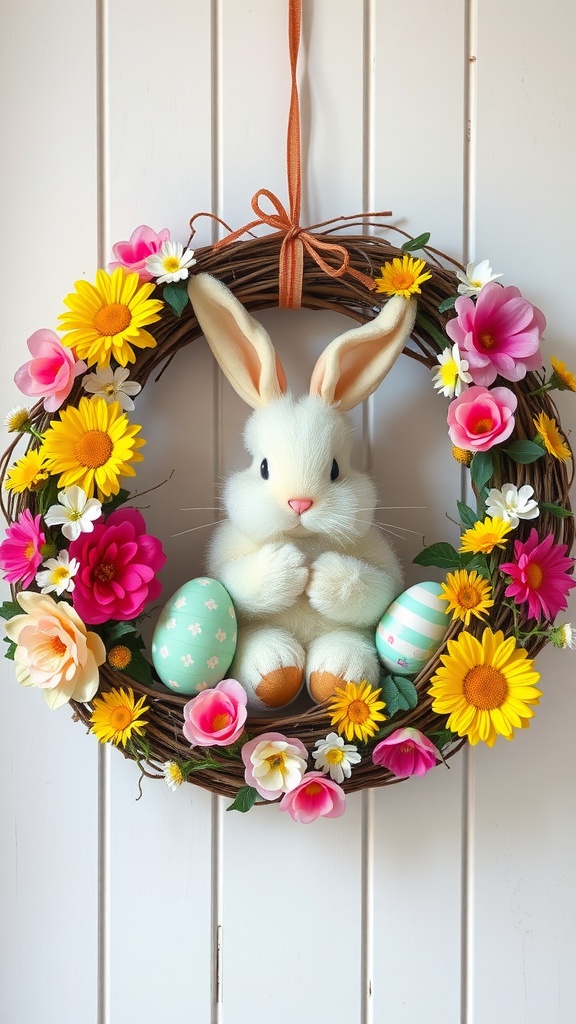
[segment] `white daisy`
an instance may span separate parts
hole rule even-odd
[[[4,425],[9,432],[21,432],[24,426],[29,424],[30,411],[24,406],[18,405],[9,411],[4,418]]]
[[[101,502],[94,498],[88,499],[85,491],[77,485],[73,485],[58,493],[58,504],[52,505],[44,516],[45,523],[49,526],[61,526],[63,535],[69,540],[75,540],[84,532],[93,532],[94,526],[94,521],[100,517],[102,508]]]
[[[550,639],[553,645],[558,648],[567,649],[576,649],[576,632],[569,622],[550,629]]]
[[[439,367],[433,377],[434,387],[447,398],[458,397],[461,393],[463,384],[468,385],[472,380],[471,375],[467,372],[469,365],[467,360],[461,358],[461,354],[457,344],[453,344],[452,348],[448,347],[437,356]]]
[[[157,284],[171,283],[188,278],[189,268],[195,264],[194,251],[189,249],[184,250],[181,243],[168,240],[164,242],[159,251],[146,259],[146,269],[157,280]]]
[[[165,780],[169,788],[174,791],[183,783],[183,774],[179,765],[174,761],[168,761],[163,764],[162,769]]]
[[[85,390],[91,395],[101,397],[109,404],[116,400],[124,411],[131,411],[135,408],[134,403],[129,396],[136,396],[142,389],[139,383],[128,380],[130,370],[119,366],[114,372],[111,367],[99,368],[94,372],[83,377],[82,384]]]
[[[339,784],[350,777],[352,765],[359,763],[362,759],[355,745],[345,743],[344,738],[333,732],[323,740],[318,740],[315,745],[318,749],[312,752],[316,769],[329,774],[332,779]]]
[[[72,592],[75,586],[73,578],[78,571],[79,563],[77,559],[70,560],[68,550],[61,550],[55,558],[50,558],[43,563],[45,570],[37,572],[35,579],[37,584],[41,589],[41,594],[47,594],[54,592],[60,597],[65,591]]]
[[[456,270],[456,275],[460,282],[458,289],[458,294],[471,296],[479,293],[484,286],[490,282],[502,277],[502,274],[493,274],[488,260],[484,260],[475,265],[473,262],[467,264],[465,273],[460,270]]]
[[[503,484],[501,489],[491,488],[488,493],[486,504],[486,514],[492,517],[499,517],[510,524],[513,529],[518,526],[520,519],[531,520],[539,517],[539,507],[533,496],[535,490],[529,485],[523,485],[519,489],[511,483]]]

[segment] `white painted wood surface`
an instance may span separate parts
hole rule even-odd
[[[548,650],[539,659],[544,697],[531,730],[418,780],[350,800],[346,817],[301,829],[272,808],[245,816],[224,814],[222,801],[188,785],[173,795],[162,783],[147,784],[138,803],[136,769],[113,750],[102,754],[65,711],[50,713],[37,693],[17,688],[9,664],[1,665],[0,712],[0,1024],[151,1024],[158,1021],[233,1024],[286,1024],[291,1020],[451,1024],[574,1024],[576,997],[574,766],[568,730],[576,709],[573,654]],[[106,0],[99,2],[21,0],[2,9],[0,204],[2,208],[2,408],[21,401],[11,377],[25,357],[25,340],[37,327],[54,327],[63,296],[109,258],[110,245],[144,221],[186,241],[188,217],[211,208],[236,227],[250,219],[252,192],[266,186],[285,199],[285,131],[289,85],[285,0]],[[438,248],[486,257],[547,314],[549,352],[576,364],[570,257],[575,225],[572,180],[576,142],[571,50],[576,14],[563,0],[551,0],[545,11],[537,1],[416,0],[409,6],[374,0],[305,0],[301,59],[305,223],[365,208],[394,210],[396,223],[415,233],[429,229]],[[207,514],[180,511],[191,505],[213,506],[217,479],[242,458],[238,432],[245,413],[199,341],[138,399],[137,412],[148,444],[137,482],[141,490],[176,472],[151,498],[146,521],[167,548],[166,593],[197,571],[207,530],[173,536],[206,521]],[[428,506],[394,521],[426,533],[427,540],[446,539],[460,476],[449,458],[442,400],[434,397],[426,373],[401,363],[358,422],[358,455],[372,462],[383,504]],[[317,352],[342,326],[334,315],[271,311],[263,314],[295,386],[303,388]],[[408,566],[420,542],[410,534],[398,550]],[[570,395],[559,402],[565,429],[575,425]],[[198,244],[211,240],[208,222],[200,226]],[[469,127],[466,102],[477,97]],[[215,985],[216,939],[222,947]]]

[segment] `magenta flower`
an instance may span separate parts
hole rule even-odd
[[[512,433],[515,423],[514,415],[517,405],[517,398],[508,388],[500,387],[489,390],[485,387],[471,386],[449,405],[448,412],[449,435],[454,446],[473,451],[486,451],[495,445],[507,439]]]
[[[309,823],[320,817],[336,818],[344,814],[346,801],[344,792],[339,785],[327,777],[321,772],[312,771],[304,775],[299,783],[291,790],[285,794],[279,805],[280,811],[286,811],[296,822]]]
[[[39,329],[26,341],[33,358],[18,369],[14,376],[15,383],[23,394],[33,397],[43,397],[46,411],[53,412],[60,408],[72,389],[75,378],[88,368],[83,360],[76,360],[72,349],[64,347],[56,334],[48,329]]]
[[[19,516],[17,521],[11,524],[6,531],[6,538],[0,545],[0,568],[5,570],[4,580],[10,583],[21,581],[25,589],[34,579],[36,571],[44,558],[40,550],[45,541],[45,536],[41,526],[41,518],[38,514],[34,519],[29,510],[25,509]]]
[[[449,321],[446,327],[447,334],[455,342],[468,362],[468,370],[475,384],[485,386],[492,384],[498,374],[507,380],[517,381],[525,377],[527,371],[539,369],[543,364],[539,349],[541,335],[546,325],[545,317],[540,310],[523,298],[517,287],[503,287],[492,281],[480,290],[476,304],[469,296],[461,296],[455,303],[457,317]]]
[[[406,778],[413,775],[422,776],[436,765],[438,754],[437,747],[418,729],[407,727],[397,730],[377,744],[372,753],[373,762],[388,769],[399,778]]]
[[[129,241],[121,241],[113,245],[113,253],[116,259],[108,265],[111,271],[121,266],[130,271],[137,273],[143,282],[153,281],[153,276],[146,268],[146,259],[150,256],[156,254],[164,243],[170,239],[170,233],[168,229],[163,229],[158,233],[146,225],[141,225],[132,232]]]
[[[246,768],[245,775],[246,784],[257,790],[264,799],[273,800],[282,794],[291,790],[300,782],[306,770],[308,755],[303,743],[296,738],[289,739],[280,733],[271,732],[262,734],[242,745],[241,755]]]
[[[130,620],[141,614],[145,605],[159,596],[162,587],[155,575],[165,563],[166,558],[159,540],[145,532],[146,528],[142,515],[135,508],[121,508],[110,514],[107,519],[96,522],[92,533],[83,533],[69,545],[70,558],[76,558],[79,564],[75,579],[73,602],[75,609],[86,623],[96,624],[111,620]]]
[[[185,705],[183,710],[184,716],[183,734],[192,746],[228,746],[234,743],[242,734],[247,715],[247,695],[240,683],[233,679],[224,679],[213,688],[202,691]]]
[[[526,542],[517,540],[514,544],[514,562],[501,563],[499,567],[502,572],[511,577],[512,581],[505,590],[505,596],[512,597],[517,604],[528,602],[528,615],[538,620],[543,618],[552,622],[559,611],[567,609],[567,596],[572,588],[576,586],[576,581],[566,574],[574,568],[574,559],[566,556],[567,546],[555,543],[554,536],[550,532],[540,543],[537,531],[533,527]]]

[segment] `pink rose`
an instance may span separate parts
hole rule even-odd
[[[129,241],[121,241],[113,245],[113,253],[116,258],[109,266],[111,270],[121,267],[138,274],[142,282],[151,282],[153,277],[146,268],[146,258],[158,252],[163,244],[170,239],[170,233],[168,229],[162,229],[158,234],[146,225],[141,225],[132,232]]]
[[[85,362],[76,360],[72,349],[64,347],[56,334],[48,329],[39,329],[28,339],[27,344],[33,358],[17,370],[14,376],[15,383],[23,394],[33,397],[43,397],[46,411],[53,412],[60,408],[72,389],[75,378],[88,369]]]
[[[373,750],[372,759],[375,764],[386,767],[399,778],[405,778],[413,775],[422,776],[437,764],[438,753],[437,749],[431,741],[422,733],[418,729],[408,727],[398,729],[379,743]]]
[[[281,811],[285,811],[296,821],[303,823],[309,823],[320,817],[336,818],[344,814],[346,801],[344,792],[339,785],[321,773],[313,771],[304,775],[300,782],[291,790],[285,794],[279,805]]]
[[[247,695],[240,683],[233,679],[221,680],[213,689],[206,689],[190,700],[183,709],[184,717],[183,733],[192,746],[228,746],[234,743],[242,733],[247,716]]]
[[[489,390],[485,387],[471,386],[449,405],[448,412],[449,435],[454,446],[473,451],[486,451],[495,445],[507,439],[512,433],[515,423],[514,415],[517,405],[517,398],[508,388],[500,387]]]

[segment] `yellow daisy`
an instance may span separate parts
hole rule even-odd
[[[434,698],[431,710],[441,715],[448,715],[447,727],[461,736],[467,736],[472,745],[480,740],[493,747],[498,734],[512,740],[515,728],[527,728],[534,713],[529,705],[538,705],[541,692],[535,686],[540,677],[525,649],[517,647],[514,636],[505,640],[502,630],[495,633],[489,628],[485,628],[481,642],[468,632],[462,632],[457,640],[448,640],[448,654],[440,656],[442,664],[431,679],[430,695]]]
[[[123,367],[136,361],[134,348],[154,348],[157,342],[144,327],[159,320],[159,312],[164,306],[160,300],[148,298],[155,287],[154,283],[141,283],[138,273],[128,272],[119,266],[111,274],[103,270],[97,270],[95,286],[81,279],[75,283],[76,291],[68,295],[63,302],[71,310],[58,317],[62,323],[58,330],[65,332],[61,342],[66,346],[74,347],[78,358],[86,361],[89,366],[96,364],[101,368],[109,366],[111,356]]]
[[[94,699],[94,708],[90,720],[92,724],[91,730],[101,743],[110,742],[117,746],[120,742],[124,748],[127,742],[132,738],[132,734],[143,735],[145,731],[146,721],[142,721],[141,717],[149,710],[149,706],[145,705],[145,697],[141,697],[136,703],[133,690],[130,686],[127,690],[121,689],[113,689]]]
[[[382,276],[375,278],[376,291],[390,295],[399,294],[408,300],[412,294],[421,294],[420,285],[432,277],[430,272],[421,273],[426,265],[424,260],[411,257],[405,253],[402,259],[394,258],[392,262],[386,263],[381,269]]]
[[[448,601],[447,612],[453,612],[453,618],[462,620],[467,627],[472,615],[482,618],[488,609],[493,606],[494,602],[491,598],[491,588],[489,582],[478,574],[476,570],[457,570],[453,573],[447,573],[446,582],[441,584],[443,592],[439,599]]]
[[[539,417],[532,419],[538,433],[538,437],[549,454],[562,461],[566,461],[571,457],[571,452],[554,418],[550,417],[541,411]]]
[[[31,449],[23,456],[8,470],[4,483],[5,488],[19,494],[26,490],[36,490],[44,484],[48,476],[43,448]]]
[[[560,390],[569,390],[576,393],[576,376],[568,370],[564,362],[551,356],[551,363],[554,371],[550,383]]]
[[[511,524],[497,516],[495,517],[486,517],[483,522],[479,521],[462,535],[459,551],[463,553],[468,552],[489,554],[495,547],[504,548],[506,543],[506,535],[511,531]]]
[[[384,721],[386,717],[380,712],[385,706],[385,702],[377,700],[382,690],[376,690],[364,679],[358,684],[351,682],[345,683],[344,687],[337,687],[327,709],[331,717],[331,725],[336,727],[340,735],[344,734],[347,740],[358,739],[362,742],[367,742],[377,731],[379,722]]]
[[[118,477],[136,475],[131,463],[141,461],[143,457],[137,450],[147,442],[135,436],[142,428],[138,425],[131,425],[116,401],[108,405],[104,399],[95,397],[91,400],[83,396],[77,408],[70,406],[60,412],[60,420],[53,420],[44,437],[43,450],[48,470],[59,475],[59,487],[77,485],[84,490],[88,498],[92,497],[96,489],[99,500],[103,500],[119,492],[120,487]]]

